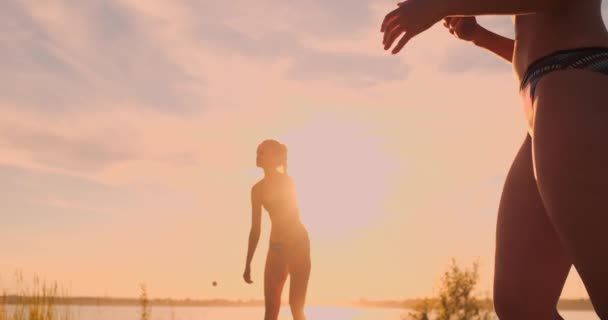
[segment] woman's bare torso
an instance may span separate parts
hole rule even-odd
[[[514,16],[515,32],[515,46],[513,58],[513,68],[520,82],[530,64],[536,60],[553,52],[560,50],[584,47],[608,47],[608,34],[601,15],[601,0],[579,0],[572,3],[569,7],[544,13],[530,14]]]
[[[295,242],[302,237],[303,233],[305,233],[305,229],[300,219],[300,214],[297,201],[297,196],[294,183],[289,176],[282,176],[274,179],[267,179],[263,180],[262,197],[262,203],[269,215],[272,225],[270,237],[271,242],[290,244]]]

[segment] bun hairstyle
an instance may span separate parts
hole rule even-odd
[[[288,164],[287,156],[288,152],[287,146],[273,139],[269,139],[264,141],[259,145],[259,149],[265,149],[269,150],[278,161],[279,166],[283,168],[284,173],[287,174]]]

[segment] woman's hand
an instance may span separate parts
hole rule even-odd
[[[474,41],[480,33],[482,28],[477,22],[476,18],[473,15],[468,17],[446,17],[443,24],[449,31],[453,35],[457,38],[466,41]]]
[[[384,49],[388,50],[399,36],[403,35],[392,51],[393,54],[398,53],[410,39],[428,29],[445,17],[441,5],[445,0],[407,0],[398,4],[398,8],[387,14],[382,24],[381,30],[384,34],[383,41]]]
[[[243,278],[246,283],[250,284],[254,283],[253,282],[251,278],[251,270],[250,265],[247,265],[243,274]]]

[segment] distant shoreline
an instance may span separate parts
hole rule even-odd
[[[149,306],[193,307],[259,307],[264,306],[264,301],[256,299],[246,300],[214,299],[148,299]],[[139,306],[142,302],[137,298],[95,297],[56,297],[52,299],[54,304],[63,305],[98,306]],[[320,304],[324,306],[348,307],[371,308],[400,309],[411,309],[422,300],[420,299],[390,300],[374,300],[360,299],[359,301],[339,303]],[[593,311],[592,303],[587,299],[561,299],[558,305],[559,309],[565,311]],[[0,298],[5,303],[10,305],[26,303],[34,299],[16,295],[7,295]]]

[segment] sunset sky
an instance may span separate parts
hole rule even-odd
[[[440,24],[412,42],[396,57],[382,50],[380,22],[397,1],[342,0],[286,1],[139,0],[29,1],[7,0],[0,4],[0,288],[11,291],[13,273],[19,269],[27,278],[36,275],[56,281],[75,295],[137,296],[140,282],[147,283],[151,297],[200,298],[261,298],[263,269],[270,224],[265,215],[262,236],[253,265],[253,286],[242,281],[250,217],[249,189],[263,174],[254,164],[258,142],[274,137],[289,146],[289,172],[296,181],[303,220],[311,235],[313,267],[308,295],[311,302],[341,301],[361,298],[378,299],[412,298],[431,294],[452,256],[465,266],[478,259],[481,265],[480,293],[491,293],[496,212],[505,174],[525,135],[524,117],[511,67],[492,55],[453,38]],[[513,36],[509,17],[484,17],[481,24],[505,35]],[[588,297],[574,269],[562,296],[570,298]]]

